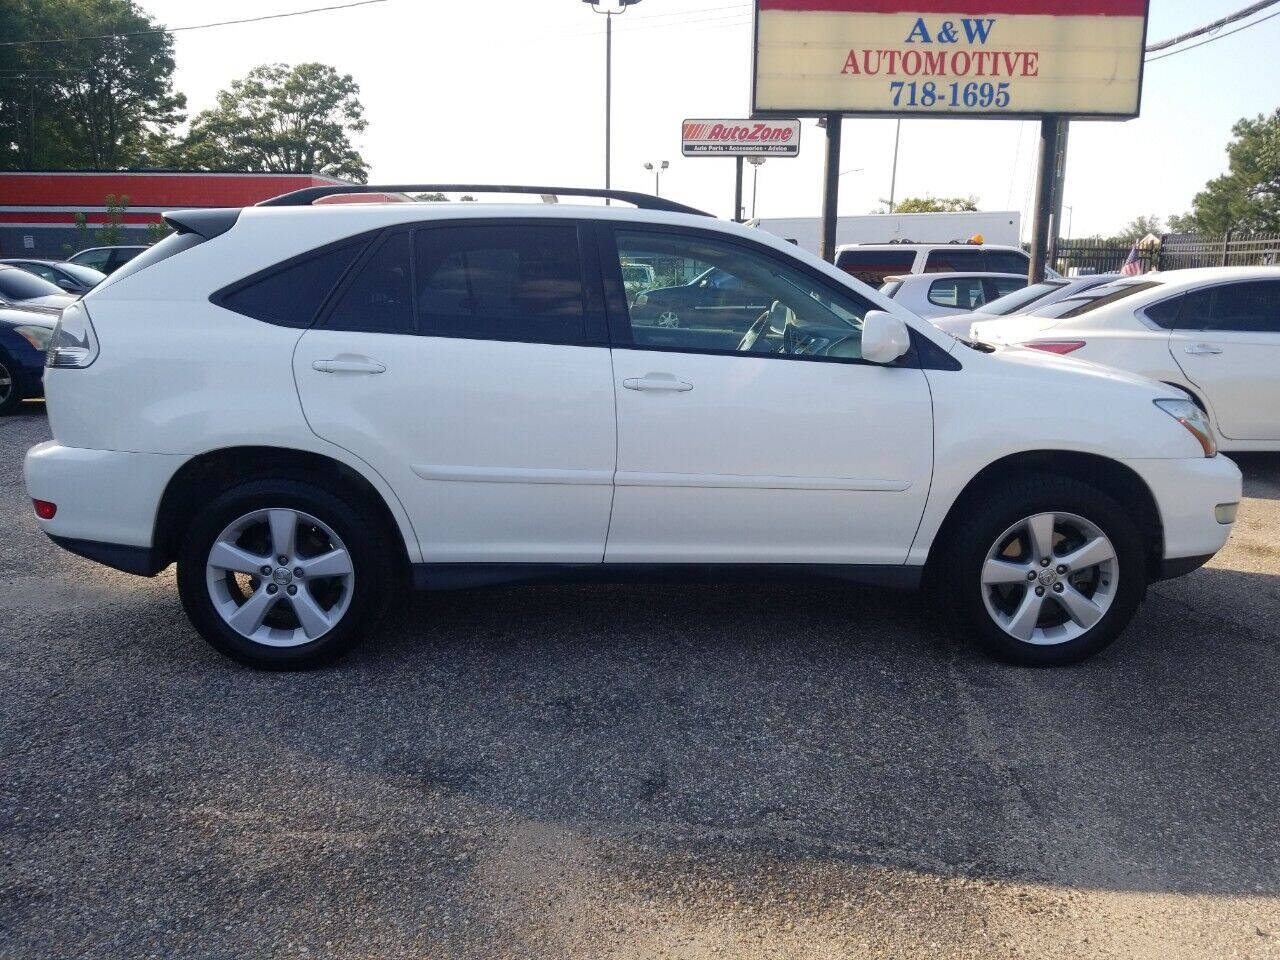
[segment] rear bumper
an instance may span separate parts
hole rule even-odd
[[[51,441],[30,448],[24,462],[24,476],[29,497],[54,503],[58,509],[52,520],[37,520],[42,530],[54,540],[74,552],[125,570],[132,568],[107,559],[120,549],[137,548],[151,550],[158,507],[168,482],[187,457],[183,455],[149,454],[67,447]]]
[[[1163,529],[1163,556],[1159,571],[1170,570],[1169,576],[1179,576],[1201,566],[1225,545],[1234,524],[1219,524],[1214,510],[1219,504],[1239,503],[1242,493],[1242,476],[1234,462],[1220,455],[1212,458],[1190,459],[1138,459],[1122,461],[1140,475],[1154,495]]]
[[[59,546],[75,554],[122,571],[143,576],[154,576],[168,566],[168,561],[162,558],[157,550],[150,548],[98,542],[50,535],[50,539]]]

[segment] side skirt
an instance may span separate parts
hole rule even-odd
[[[559,583],[655,583],[659,584],[712,583],[839,581],[892,589],[913,590],[920,587],[924,567],[907,565],[798,564],[722,564],[601,563],[429,563],[412,565],[413,585],[418,590],[443,591],[506,584]]]

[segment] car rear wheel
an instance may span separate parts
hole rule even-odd
[[[1090,657],[1112,642],[1132,619],[1146,587],[1145,553],[1140,532],[1117,502],[1092,487],[1067,478],[1037,477],[1009,483],[982,496],[981,505],[953,529],[940,557],[939,580],[983,646],[998,658],[1025,665],[1048,666],[1076,663]]]
[[[678,328],[680,325],[680,318],[678,313],[673,310],[667,309],[659,313],[656,319],[656,325],[665,328]]]
[[[9,413],[15,409],[22,400],[18,390],[12,362],[4,352],[0,350],[0,415]]]
[[[348,651],[379,616],[394,569],[385,549],[377,544],[378,520],[359,506],[297,480],[255,480],[224,492],[195,518],[180,548],[178,582],[184,609],[201,635],[219,651],[243,663],[265,669],[305,669],[330,661]]]

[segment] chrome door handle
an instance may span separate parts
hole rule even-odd
[[[382,363],[366,358],[336,358],[330,359],[313,361],[312,366],[316,371],[327,373],[356,373],[379,374],[385,372],[386,368]]]
[[[640,378],[628,378],[623,380],[623,385],[626,389],[640,391],[656,391],[687,392],[693,390],[693,385],[669,375],[652,373]]]
[[[1223,353],[1222,347],[1217,347],[1210,344],[1202,343],[1190,344],[1184,347],[1184,352],[1190,355],[1215,355]]]

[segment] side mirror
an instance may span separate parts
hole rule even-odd
[[[870,310],[864,315],[861,350],[862,358],[878,364],[890,364],[908,352],[911,345],[908,327],[902,320],[884,311]]]

